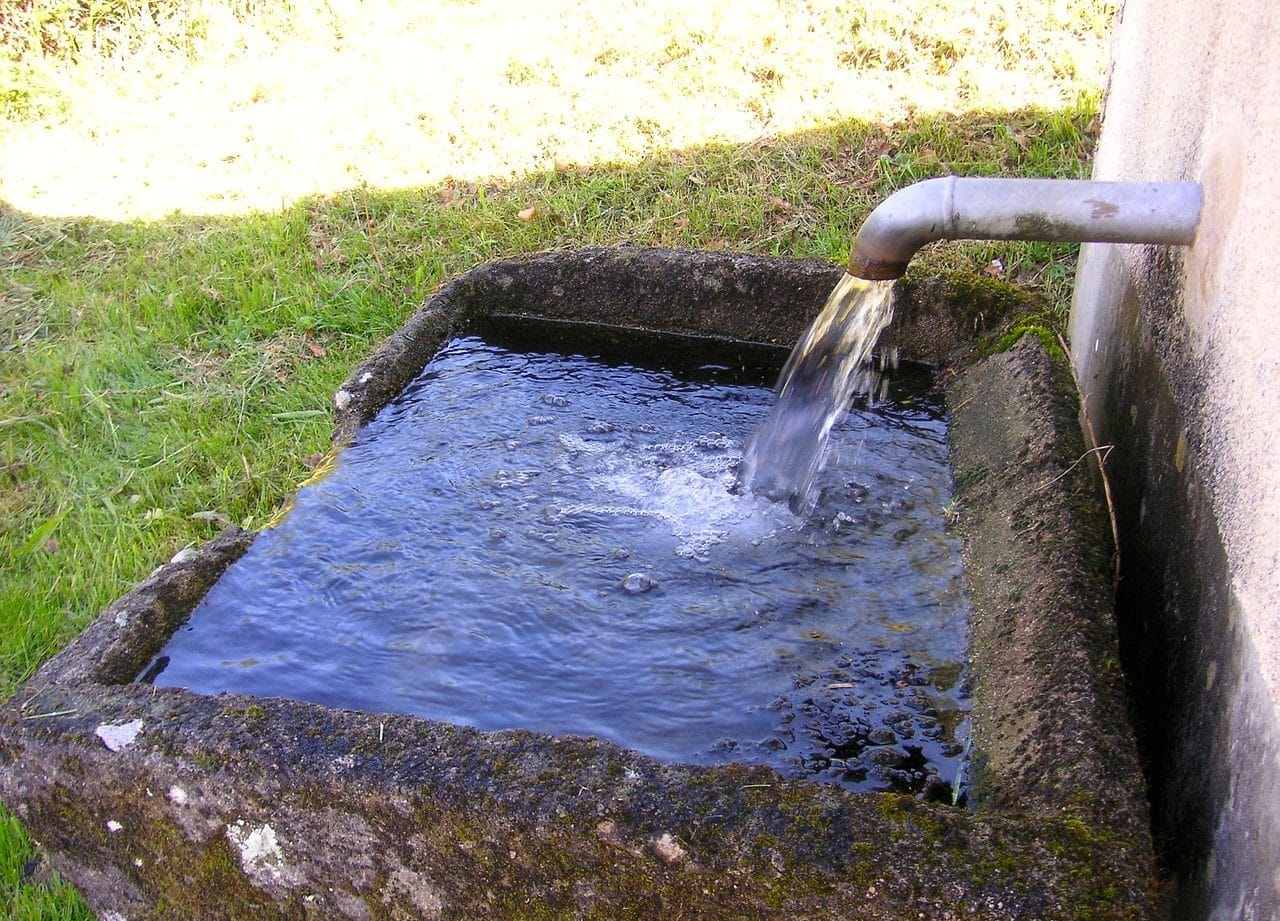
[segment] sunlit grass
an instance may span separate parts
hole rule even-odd
[[[552,0],[533,3],[298,0],[159,2],[117,0],[80,6],[104,9],[96,27],[62,18],[45,27],[46,54],[25,53],[11,68],[7,124],[0,131],[0,198],[33,214],[120,217],[274,209],[307,195],[366,185],[382,189],[435,183],[448,178],[503,181],[554,165],[633,161],[659,150],[785,134],[847,118],[886,123],[938,112],[1056,110],[1100,89],[1110,5],[1099,0],[812,0],[803,4],[765,0],[668,0],[599,4]],[[33,7],[77,7],[59,0],[26,0]]]

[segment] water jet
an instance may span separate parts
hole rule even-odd
[[[916,183],[893,194],[874,210],[858,231],[848,262],[848,272],[795,348],[779,379],[777,403],[744,450],[740,483],[749,489],[807,507],[812,481],[824,455],[829,431],[859,386],[867,386],[860,378],[880,335],[893,318],[892,282],[903,276],[912,257],[921,246],[933,241],[963,239],[1191,244],[1203,209],[1203,191],[1198,183],[1151,183],[1060,180],[965,178],[950,176]]]

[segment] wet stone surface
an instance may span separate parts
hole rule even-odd
[[[796,690],[776,700],[773,706],[783,713],[783,743],[804,734],[818,749],[804,758],[805,769],[810,775],[843,783],[922,795],[932,801],[963,803],[963,776],[941,774],[939,767],[949,768],[965,753],[959,730],[968,714],[955,700],[968,698],[957,687],[958,667],[923,668],[904,655],[862,653],[837,660],[836,668],[798,680]],[[893,701],[861,697],[857,690],[873,681],[892,688]]]

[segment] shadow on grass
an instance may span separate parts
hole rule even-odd
[[[1079,177],[1086,174],[1096,130],[1096,108],[1087,100],[1066,111],[1032,110],[924,117],[888,126],[852,121],[746,145],[714,145],[660,154],[639,163],[570,167],[502,183],[450,183],[400,190],[355,189],[332,197],[306,199],[278,211],[231,218],[176,216],[159,221],[112,224],[90,219],[41,219],[0,204],[0,560],[0,692],[7,696],[109,603],[178,549],[206,540],[227,524],[261,525],[328,445],[330,395],[351,369],[443,280],[481,262],[541,250],[597,245],[728,249],[843,261],[857,226],[879,199],[911,182],[941,174]],[[1062,318],[1073,272],[1073,247],[1010,243],[933,246],[919,256],[926,266],[992,271],[1045,293]],[[46,899],[15,877],[15,919],[86,917],[65,888]],[[0,837],[2,865],[22,867],[30,848],[20,830]]]

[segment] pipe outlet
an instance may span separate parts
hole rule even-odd
[[[850,254],[849,273],[869,281],[901,278],[915,252],[924,244],[945,239],[1019,240],[1054,242],[1102,242],[1188,245],[1193,242],[1203,206],[1203,188],[1195,182],[1163,183],[1036,179],[962,178],[953,176],[922,181],[900,190],[881,203],[861,226]]]

